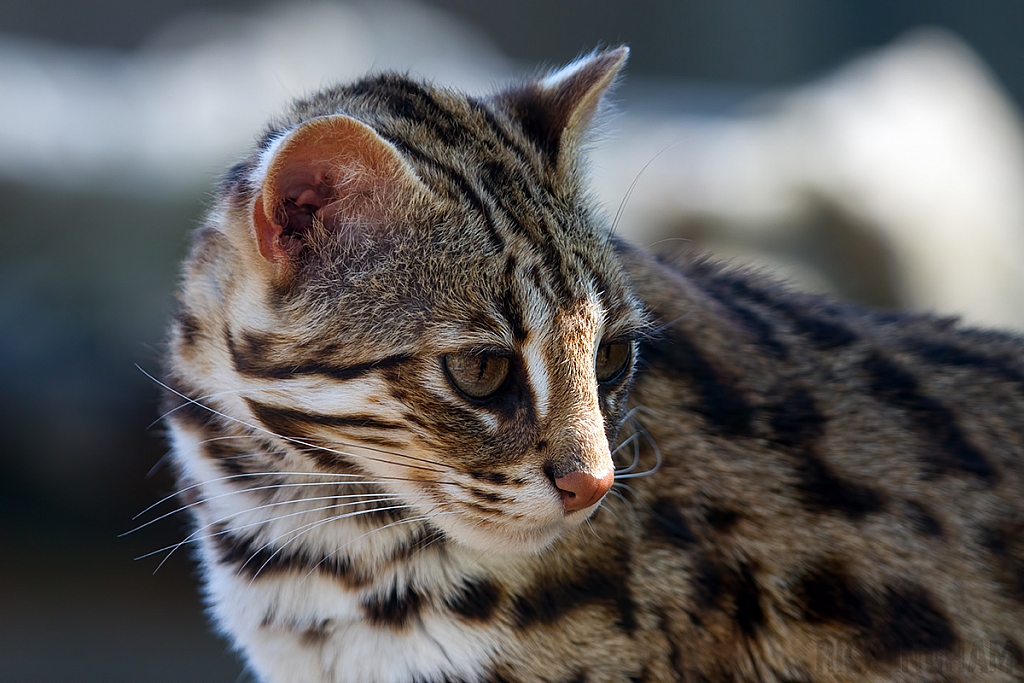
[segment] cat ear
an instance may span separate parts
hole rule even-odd
[[[627,59],[629,52],[628,47],[623,46],[616,49],[592,54],[551,73],[539,80],[499,93],[495,99],[520,122],[524,130],[556,164],[574,154],[601,106],[603,97]]]
[[[253,221],[259,253],[281,275],[291,272],[302,249],[312,240],[332,234],[345,233],[344,237],[358,239],[374,227],[395,220],[410,207],[423,185],[396,149],[368,126],[350,117],[338,115],[313,119],[276,142],[265,155],[262,186],[253,206]]]

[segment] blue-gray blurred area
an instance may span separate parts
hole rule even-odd
[[[120,538],[119,534],[171,508],[168,504],[134,522],[135,515],[173,490],[158,420],[159,387],[146,373],[159,376],[162,339],[180,261],[217,177],[289,97],[369,69],[398,68],[478,90],[543,64],[558,65],[596,46],[628,43],[632,49],[626,84],[618,93],[622,132],[596,159],[597,188],[612,214],[635,178],[635,196],[623,214],[623,229],[645,243],[676,238],[720,248],[725,255],[754,255],[815,287],[875,305],[929,308],[965,314],[971,321],[1024,325],[1024,308],[1004,303],[961,305],[962,281],[990,292],[1017,292],[1024,225],[1024,145],[1018,109],[1024,98],[1024,5],[1016,0],[763,0],[689,0],[634,2],[591,0],[436,0],[427,3],[283,4],[190,0],[0,1],[0,542],[0,682],[250,681],[203,615],[193,562],[186,546],[153,574],[162,556],[132,559],[186,538],[185,522],[172,517]],[[914,253],[917,244],[961,245],[959,253]],[[970,269],[949,276],[950,260]]]

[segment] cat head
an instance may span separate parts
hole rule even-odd
[[[172,372],[192,395],[215,395],[209,402],[267,445],[269,454],[250,467],[275,471],[317,471],[365,477],[463,544],[493,550],[529,551],[542,548],[591,514],[614,480],[611,449],[625,417],[627,396],[646,319],[619,265],[606,222],[587,193],[581,149],[627,52],[622,48],[588,57],[544,77],[479,100],[393,75],[374,76],[303,99],[265,135],[256,153],[230,173],[186,268],[181,321],[173,337]]]

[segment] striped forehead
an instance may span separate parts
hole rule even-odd
[[[552,400],[552,388],[564,368],[554,367],[565,364],[588,367],[592,364],[592,355],[603,330],[606,312],[595,289],[590,286],[570,303],[559,302],[550,296],[550,290],[533,282],[520,280],[515,287],[521,299],[522,326],[525,332],[520,351],[527,380],[532,390],[537,417],[542,420],[546,417]]]

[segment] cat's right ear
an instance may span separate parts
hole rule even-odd
[[[411,211],[416,199],[423,191],[422,183],[396,149],[368,126],[348,116],[339,115],[312,119],[273,143],[264,153],[259,172],[263,182],[252,207],[252,223],[257,250],[278,281],[293,275],[304,250],[317,241],[340,239],[352,241],[368,238],[375,228],[401,219],[403,213]]]
[[[513,87],[494,95],[494,101],[520,123],[524,132],[551,160],[557,169],[570,167],[606,99],[607,94],[628,57],[629,48],[622,46],[615,49],[594,53],[548,74],[543,78]]]

